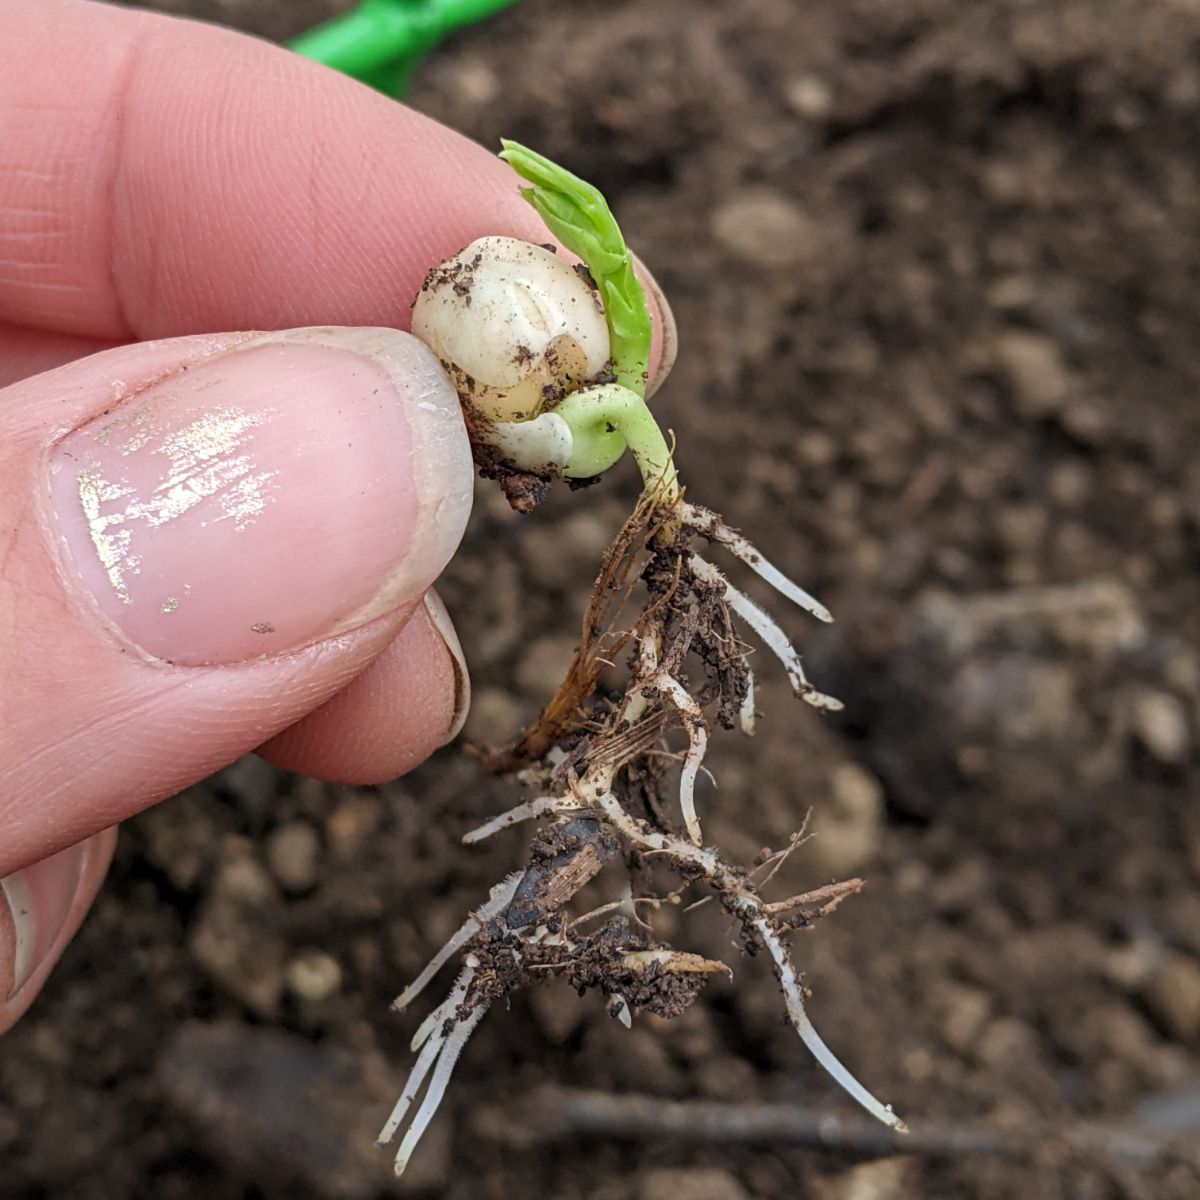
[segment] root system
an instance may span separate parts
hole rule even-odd
[[[850,1075],[817,1034],[806,1013],[804,985],[788,949],[788,935],[829,912],[862,885],[858,879],[775,901],[764,899],[761,888],[775,876],[772,859],[753,870],[736,865],[704,842],[695,793],[713,729],[755,731],[755,686],[743,627],[780,661],[797,696],[822,711],[842,707],[810,684],[795,650],[777,622],[696,551],[702,539],[729,552],[783,595],[823,621],[831,619],[826,609],[787,579],[716,514],[682,501],[666,510],[644,499],[610,545],[592,592],[574,659],[554,698],[511,748],[480,752],[487,770],[514,779],[535,794],[464,836],[469,844],[524,821],[542,822],[531,840],[527,867],[500,882],[394,1005],[404,1010],[453,956],[461,955],[463,967],[447,999],[424,1021],[412,1043],[418,1057],[399,1101],[380,1136],[381,1145],[395,1134],[426,1087],[399,1150],[395,1169],[402,1171],[438,1103],[464,1043],[494,1000],[557,974],[582,994],[594,990],[605,995],[609,1013],[627,1025],[640,1012],[676,1017],[690,1006],[709,977],[729,967],[659,941],[641,915],[694,889],[716,900],[736,924],[746,953],[765,955],[779,984],[788,1018],[809,1050],[846,1091],[885,1125],[903,1131],[903,1123]],[[580,890],[614,860],[624,864],[627,880],[614,901],[586,914],[574,914],[570,907]],[[667,895],[640,895],[649,861],[672,872],[678,887]],[[614,688],[609,673],[624,662],[624,681]]]

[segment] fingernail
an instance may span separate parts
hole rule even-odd
[[[50,954],[70,913],[82,879],[87,843],[68,848],[42,861],[0,880],[0,996],[7,1000],[15,996]]]
[[[634,256],[638,272],[648,296],[654,320],[654,345],[659,353],[654,371],[647,383],[647,397],[653,396],[668,376],[676,360],[678,344],[677,326],[671,307],[660,285],[642,260]]]
[[[431,589],[425,593],[424,604],[431,623],[445,645],[452,662],[455,674],[454,687],[454,711],[448,732],[441,744],[446,745],[457,737],[465,723],[469,708],[471,692],[469,674],[462,647],[448,612],[435,590]]]
[[[458,400],[436,359],[416,338],[390,329],[325,328],[268,334],[189,366],[121,400],[113,409],[62,439],[51,455],[51,490],[66,552],[99,610],[128,641],[155,658],[186,665],[227,664],[283,653],[361,626],[421,595],[457,547],[469,512],[473,471]]]

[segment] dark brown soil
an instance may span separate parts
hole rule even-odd
[[[718,912],[664,913],[660,936],[733,965],[678,1022],[640,1018],[630,1033],[561,983],[517,998],[482,1024],[403,1190],[451,1199],[736,1200],[740,1197],[1182,1199],[1200,1195],[1195,1162],[1122,1156],[1115,1131],[1083,1148],[1079,1122],[1187,1121],[1179,1091],[1200,1088],[1200,810],[1197,806],[1200,598],[1200,7],[1177,0],[529,0],[453,43],[419,74],[412,102],[484,141],[518,137],[600,184],[675,305],[681,360],[660,401],[694,500],[719,508],[837,613],[832,630],[794,618],[814,682],[845,700],[848,713],[821,719],[765,668],[758,739],[716,738],[700,803],[706,834],[742,863],[785,841],[810,806],[817,835],[789,860],[792,891],[859,873],[869,886],[799,938],[816,1023],[855,1071],[913,1122],[987,1126],[1015,1138],[1014,1153],[865,1154],[827,1147],[585,1137],[521,1149],[480,1117],[502,1105],[510,1130],[537,1117],[522,1101],[546,1084],[750,1106],[783,1100],[845,1118],[855,1115],[787,1029],[767,965],[740,957]],[[521,832],[466,850],[458,836],[503,805],[506,790],[455,751],[379,791],[324,787],[247,761],[129,825],[105,896],[36,1009],[4,1042],[0,1062],[0,1192],[23,1200],[393,1195],[385,1159],[370,1144],[406,1071],[415,1017],[389,1014],[386,1003],[521,854]],[[593,571],[634,498],[635,472],[624,468],[599,487],[517,517],[491,484],[442,590],[462,632],[477,689],[469,735],[490,742],[509,736],[549,697],[567,663]],[[338,5],[287,0],[174,0],[160,5],[283,37]]]

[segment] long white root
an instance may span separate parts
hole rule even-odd
[[[840,711],[843,707],[842,702],[815,689],[805,675],[800,658],[784,631],[765,610],[729,582],[718,569],[694,553],[688,562],[696,577],[723,587],[725,600],[736,614],[749,625],[764,644],[780,660],[796,695],[814,707],[826,711]]]
[[[835,1082],[870,1113],[886,1125],[900,1132],[907,1132],[907,1127],[891,1108],[878,1100],[852,1075],[821,1039],[806,1012],[799,980],[778,932],[772,925],[763,902],[756,892],[739,888],[734,899],[719,884],[724,870],[715,852],[709,849],[691,846],[674,836],[654,831],[625,811],[615,795],[610,792],[597,795],[596,802],[610,822],[631,844],[640,849],[668,853],[685,862],[693,863],[712,883],[717,884],[723,900],[741,919],[745,920],[770,955],[783,992],[789,1017],[801,1040]]]
[[[834,618],[826,607],[787,577],[772,564],[741,534],[728,525],[717,513],[694,504],[683,502],[678,507],[678,513],[684,523],[704,536],[724,546],[778,592],[823,622],[832,623]]]
[[[391,1004],[394,1011],[403,1011],[420,994],[445,963],[477,933],[481,927],[504,911],[511,902],[524,872],[518,871],[511,874],[491,889],[488,900],[466,920],[462,926],[452,935],[412,983]]]
[[[540,796],[509,809],[463,835],[462,842],[466,845],[475,844],[483,841],[504,829],[529,820],[536,819],[558,809],[563,803],[562,796]]]
[[[887,1126],[901,1132],[908,1132],[908,1128],[888,1105],[883,1104],[858,1081],[833,1053],[817,1032],[806,1012],[801,987],[794,968],[778,935],[765,916],[758,916],[750,922],[770,954],[784,995],[789,1018],[804,1044],[834,1081],[869,1113]]]
[[[422,1026],[425,1036],[421,1051],[409,1074],[402,1092],[377,1139],[377,1144],[382,1146],[390,1142],[406,1115],[431,1068],[441,1053],[447,1039],[444,1027],[445,1021],[454,1020],[453,1014],[465,999],[478,965],[470,956],[466,965],[456,981],[446,1001],[435,1012],[442,1015],[442,1022],[428,1021]]]
[[[421,1105],[401,1142],[394,1164],[394,1171],[397,1176],[404,1172],[410,1158],[442,1100],[454,1068],[465,1044],[486,1013],[487,1007],[481,1006],[457,1023],[441,1044],[441,1052],[437,1059],[436,1067]]]
[[[700,705],[680,682],[663,671],[653,677],[651,684],[660,690],[679,711],[689,737],[689,746],[681,772],[679,793],[683,818],[690,837],[696,845],[701,845],[701,829],[695,806],[695,783],[707,750],[707,731]]]

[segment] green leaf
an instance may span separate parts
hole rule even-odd
[[[618,225],[599,189],[519,143],[504,139],[501,155],[531,187],[520,190],[563,246],[583,261],[598,286],[606,316],[617,381],[641,395],[645,393],[652,325],[645,295],[634,271],[630,254]]]

